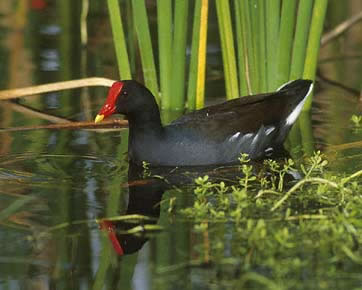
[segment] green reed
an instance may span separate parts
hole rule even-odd
[[[167,96],[171,101],[171,105],[166,109],[174,109],[179,110],[184,109],[185,89],[185,82],[186,60],[186,43],[187,39],[188,17],[188,12],[189,0],[175,1],[174,14],[174,30],[173,41],[172,64],[173,68],[172,73],[172,95]]]
[[[256,49],[254,45],[253,38],[253,34],[251,22],[251,18],[249,6],[247,1],[237,1],[241,2],[238,6],[242,13],[238,14],[241,18],[240,22],[242,27],[243,47],[245,49],[242,53],[246,61],[246,65],[245,69],[247,77],[248,83],[248,93],[250,94],[258,90],[258,84],[257,86],[258,81],[257,68],[257,63]]]
[[[299,1],[295,0],[252,0],[248,1],[236,0],[231,1],[215,0],[223,62],[226,95],[228,99],[242,95],[260,93],[274,90],[287,81],[298,78],[314,79],[319,51],[319,46],[328,0],[310,0]],[[141,58],[144,82],[157,98],[161,96],[161,107],[165,109],[182,110],[186,106],[191,110],[203,106],[204,94],[209,0],[185,0],[175,1],[157,0],[157,43],[152,43],[148,19],[149,12],[144,0],[134,0],[129,2],[132,8],[132,16]],[[119,70],[128,77],[130,73],[128,57],[125,42],[125,33],[123,32],[121,16],[118,1],[108,0],[110,15],[118,60]],[[186,48],[190,39],[191,52],[190,63],[186,61]],[[189,27],[189,11],[192,11],[192,27]],[[157,44],[157,53],[153,54],[153,47]],[[192,29],[192,38],[187,36]],[[184,98],[187,90],[188,99]]]
[[[188,97],[187,102],[187,108],[192,109],[196,109],[196,90],[197,86],[198,68],[198,54],[200,42],[200,37],[201,15],[201,9],[202,5],[201,0],[196,0],[195,3],[193,21],[192,40],[191,47],[191,51],[189,71],[189,76],[187,94]],[[203,103],[203,101],[200,102]]]
[[[107,0],[108,6],[109,15],[111,23],[112,30],[116,55],[120,78],[123,79],[131,79],[131,73],[128,54],[127,49],[124,32],[118,0]]]
[[[168,0],[157,0],[157,19],[158,31],[159,59],[160,81],[160,86],[162,101],[162,106],[168,107],[169,96],[171,96],[171,82],[172,60],[172,2]]]
[[[266,39],[265,16],[265,1],[263,0],[258,0],[255,7],[253,8],[257,10],[258,23],[257,21],[258,41],[258,65],[259,75],[263,77],[260,78],[259,87],[260,91],[263,92],[267,90],[267,86],[266,61]]]
[[[309,32],[305,63],[303,77],[307,79],[315,79],[318,58],[319,54],[320,42],[320,38],[323,31],[323,26],[327,9],[328,0],[319,0],[314,3],[311,25]],[[311,106],[311,102],[312,100],[310,96],[303,109],[306,110],[310,110]]]
[[[229,1],[216,0],[216,7],[218,19],[220,34],[222,53],[224,68],[225,85],[226,89],[226,95],[227,99],[231,99],[239,97],[239,93],[238,84],[235,53],[233,34],[231,20]]]
[[[133,18],[134,20],[137,37],[139,45],[143,70],[143,75],[145,84],[150,90],[154,95],[159,102],[159,97],[158,81],[155,64],[155,59],[154,57],[148,20],[148,16],[144,0],[133,0],[132,3]]]
[[[246,50],[246,44],[243,37],[244,37],[243,32],[243,27],[241,21],[241,5],[240,1],[236,0],[234,1],[235,9],[236,36],[237,50],[237,56],[239,76],[239,86],[241,95],[247,95],[250,91],[250,80],[248,72],[245,68],[248,68],[247,63],[248,63],[245,52]]]
[[[265,20],[266,30],[266,46],[267,56],[266,54],[267,62],[266,60],[267,68],[266,76],[267,82],[267,90],[270,91],[273,89],[272,85],[274,82],[274,77],[276,76],[277,68],[277,51],[275,48],[275,41],[279,38],[280,18],[280,14],[281,0],[270,0],[266,2],[266,16]]]
[[[327,1],[320,1],[308,0],[304,1],[288,0],[271,0],[267,1],[259,0],[244,1],[234,0],[234,14],[235,20],[238,58],[237,59],[240,91],[242,95],[246,93],[259,93],[274,90],[287,81],[299,78],[305,78],[314,79],[319,51],[319,44],[327,5]],[[220,31],[222,26],[220,23]]]
[[[306,0],[299,2],[297,19],[296,28],[293,46],[292,55],[292,64],[290,72],[289,79],[297,79],[303,76],[304,65],[308,35],[312,13],[313,4],[313,0]]]
[[[282,5],[281,14],[281,18],[279,36],[277,47],[277,70],[276,79],[274,80],[273,89],[275,89],[284,83],[288,81],[291,64],[291,53],[293,42],[293,38],[295,22],[296,18],[295,13],[297,0],[291,0],[289,1],[283,1]]]
[[[196,0],[195,5],[194,19],[193,28],[192,47],[191,51],[190,70],[188,92],[189,95],[188,108],[190,110],[202,108],[204,105],[205,81],[206,62],[207,42],[207,30],[209,2],[208,0]]]

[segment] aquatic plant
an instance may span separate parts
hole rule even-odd
[[[361,127],[362,125],[362,115],[357,115],[353,114],[351,118],[351,120],[353,123],[355,127]]]
[[[259,93],[274,90],[289,80],[301,78],[314,79],[316,71],[320,42],[328,1],[324,0],[317,1],[307,0],[298,2],[294,0],[288,1],[273,0],[267,1],[254,0],[250,1],[224,1],[216,0],[216,6],[226,92],[226,97],[230,99],[243,95]],[[123,3],[131,6],[132,15],[126,15],[132,19],[134,31],[123,31],[121,10],[126,10],[119,6],[118,1],[108,0],[109,11],[120,74],[121,78],[130,75],[129,64],[126,46],[126,37],[135,33],[138,43],[141,59],[144,82],[157,98],[162,97],[161,107],[165,109],[182,110],[187,103],[188,110],[203,107],[205,79],[209,0],[195,0],[193,10],[192,38],[187,93],[189,99],[185,100],[185,85],[187,66],[186,55],[189,5],[190,1],[157,1],[157,23],[158,53],[154,53],[150,32],[147,8],[144,0]]]
[[[288,160],[280,164],[270,160],[266,161],[263,170],[258,170],[242,158],[241,168],[242,172],[237,182],[232,185],[227,185],[222,182],[213,183],[207,176],[196,178],[193,203],[178,210],[181,216],[194,224],[194,232],[193,259],[188,263],[194,266],[213,265],[218,273],[218,284],[241,289],[247,285],[253,289],[261,286],[273,289],[298,289],[315,288],[315,280],[324,285],[328,285],[344,274],[346,278],[345,283],[358,284],[357,274],[362,260],[362,251],[360,245],[362,241],[361,183],[362,169],[348,176],[332,174],[328,168],[328,162],[319,151],[299,165]],[[292,171],[297,172],[296,167],[303,176],[299,179],[288,180],[287,176]],[[307,279],[299,277],[298,273],[302,273]],[[279,187],[282,179],[283,186]]]
[[[207,221],[212,222],[219,219],[239,222],[247,219],[255,214],[255,210],[259,211],[262,206],[263,212],[272,218],[282,218],[288,208],[300,202],[304,204],[308,202],[328,206],[343,206],[349,199],[353,199],[355,191],[359,184],[353,181],[362,175],[362,169],[347,177],[342,176],[330,175],[327,169],[328,162],[320,151],[319,151],[299,165],[299,170],[296,169],[296,164],[292,159],[287,159],[282,163],[272,160],[265,160],[263,170],[258,172],[244,155],[240,159],[241,163],[240,167],[241,175],[236,184],[227,185],[223,182],[212,183],[208,176],[200,177],[195,180],[196,187],[194,191],[195,196],[194,204],[181,210],[183,215],[196,221]],[[286,176],[302,174],[303,177],[292,182],[286,180]],[[274,213],[270,215],[269,211]]]

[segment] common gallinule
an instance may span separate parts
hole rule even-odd
[[[243,97],[207,107],[184,115],[166,126],[162,125],[158,106],[153,95],[147,88],[133,80],[128,80],[115,82],[109,90],[106,102],[95,118],[95,122],[99,122],[104,118],[117,113],[126,115],[129,122],[129,138],[128,153],[130,161],[140,165],[144,160],[154,166],[185,166],[225,164],[237,162],[241,153],[247,153],[251,159],[257,159],[272,155],[283,147],[283,143],[291,127],[296,120],[308,95],[312,90],[313,85],[312,81],[299,79],[288,83],[279,88],[276,92]]]

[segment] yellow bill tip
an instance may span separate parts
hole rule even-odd
[[[94,122],[96,123],[100,122],[104,119],[104,115],[102,115],[98,114],[96,117]]]

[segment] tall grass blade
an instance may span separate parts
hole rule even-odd
[[[258,93],[262,93],[266,92],[267,88],[267,81],[266,58],[266,40],[265,17],[265,1],[263,0],[259,0],[257,1],[258,23],[257,35],[258,41],[258,46],[257,44],[258,52],[258,60],[257,60],[259,72],[259,88]]]
[[[296,30],[294,38],[291,67],[290,75],[289,79],[292,80],[302,78],[303,74],[307,43],[310,25],[312,14],[313,0],[304,0],[299,2],[297,19]]]
[[[132,15],[132,4],[130,1],[126,1],[125,10],[125,15],[129,15],[130,16],[125,19],[125,23],[127,34],[127,44],[129,60],[131,71],[132,73],[136,72],[136,68],[138,55],[137,47],[138,49],[137,40],[137,35],[135,29],[135,27]]]
[[[268,0],[265,2],[266,8],[266,19],[265,17],[266,25],[266,44],[267,58],[266,62],[267,70],[267,90],[270,91],[274,89],[274,84],[277,83],[276,75],[277,63],[277,56],[276,41],[279,35],[280,15],[280,0]]]
[[[175,8],[174,12],[175,18],[174,28],[173,49],[172,47],[173,53],[172,64],[173,68],[172,75],[172,93],[171,104],[170,108],[174,110],[179,110],[184,109],[185,91],[186,50],[187,32],[188,24],[188,12],[189,0],[176,0],[175,3]]]
[[[145,84],[148,88],[154,95],[159,104],[159,92],[157,78],[156,70],[155,68],[154,57],[151,39],[145,2],[144,0],[133,0],[132,3],[133,17],[139,45],[140,49],[141,59]]]
[[[216,5],[219,27],[220,36],[221,42],[222,54],[224,66],[224,73],[227,99],[231,99],[239,97],[238,81],[237,76],[236,63],[235,52],[231,19],[229,3],[228,1],[220,0],[216,0]]]
[[[1,210],[0,213],[0,221],[2,221],[6,219],[12,215],[17,213],[19,211],[28,203],[34,200],[36,198],[33,196],[25,196],[18,199],[11,204],[7,207],[6,208]]]
[[[103,289],[105,284],[107,280],[107,272],[109,268],[114,262],[116,258],[114,254],[114,251],[107,235],[103,234],[101,237],[100,243],[101,247],[100,256],[98,267],[95,277],[94,282],[92,289],[97,290]],[[107,199],[106,204],[106,216],[109,217],[115,216],[120,212],[120,208],[124,208],[125,205],[123,200],[121,199],[122,193],[121,189],[116,185],[119,181],[117,177],[113,177],[110,181],[107,191],[110,193]],[[124,146],[118,146],[118,150],[122,150],[120,149]],[[120,156],[119,152],[118,152],[117,156]],[[126,145],[129,142],[125,142]]]
[[[260,92],[260,80],[261,82],[260,76],[259,51],[259,35],[258,6],[258,0],[248,0],[250,1],[245,1],[249,3],[249,9],[251,24],[251,34],[253,50],[252,49],[253,65],[255,68],[255,73],[253,81],[254,83],[254,92],[256,93]]]
[[[285,144],[284,142],[284,146],[287,142],[288,144],[289,145],[284,147],[290,152],[292,158],[294,159],[298,159],[302,157],[302,148],[301,131],[299,123],[299,121],[297,121],[293,126],[290,131],[287,138]]]
[[[309,113],[310,112],[302,111],[301,115],[299,117],[298,121],[300,129],[303,150],[304,152],[307,156],[311,156],[315,150],[314,143],[314,139],[312,127],[311,116]],[[322,0],[316,0],[318,1],[316,2],[320,1]]]
[[[292,47],[295,23],[295,13],[297,1],[295,0],[286,0],[288,1],[283,1],[281,14],[280,31],[278,43],[278,53],[277,76],[277,80],[272,89],[276,89],[278,87],[282,84],[288,81],[290,73]]]
[[[319,0],[314,3],[312,19],[310,31],[309,30],[308,42],[304,67],[304,71],[303,76],[305,79],[309,79],[314,80],[316,72],[318,56],[319,56],[320,41],[323,29],[323,26],[325,18],[328,2],[328,0]],[[311,93],[302,109],[306,111],[310,110],[311,105],[312,101],[312,95]]]
[[[158,39],[159,51],[160,91],[162,99],[162,108],[169,108],[170,104],[171,92],[172,52],[172,1],[168,0],[157,0],[157,9]]]
[[[248,69],[246,61],[246,50],[243,38],[242,24],[241,13],[241,5],[239,0],[234,0],[235,12],[236,32],[237,54],[239,77],[239,81],[240,95],[244,96],[248,94],[249,92],[248,87],[250,87],[248,84],[248,80],[249,76],[247,72],[248,72]]]
[[[243,44],[245,51],[244,55],[245,59],[246,72],[248,87],[248,95],[256,92],[258,87],[257,82],[257,70],[255,61],[256,57],[256,50],[254,49],[253,40],[250,11],[248,1],[239,0],[241,5],[239,5],[241,12],[242,26]]]
[[[196,90],[196,108],[198,109],[203,107],[204,105],[205,77],[206,61],[206,57],[207,31],[208,11],[209,5],[208,0],[201,0],[201,5],[200,28],[199,36],[198,55],[198,62],[197,73],[198,71]]]
[[[299,2],[297,20],[296,29],[294,39],[293,49],[292,56],[292,64],[289,79],[292,80],[302,78],[303,74],[305,58],[307,44],[307,40],[310,26],[310,22],[312,14],[313,0],[305,0]],[[296,122],[288,135],[288,140],[290,144],[291,148],[295,148],[301,144],[301,129],[298,122]]]
[[[120,10],[120,6],[119,5],[118,0],[107,0],[108,8],[110,19],[113,37],[117,61],[119,72],[120,79],[131,79],[132,77],[127,50],[124,33]]]
[[[196,107],[196,92],[198,73],[198,61],[199,41],[201,22],[201,0],[196,0],[194,8],[193,25],[192,35],[191,52],[190,62],[189,69],[189,75],[187,95],[188,96],[187,101],[187,106],[188,110],[194,110]]]

